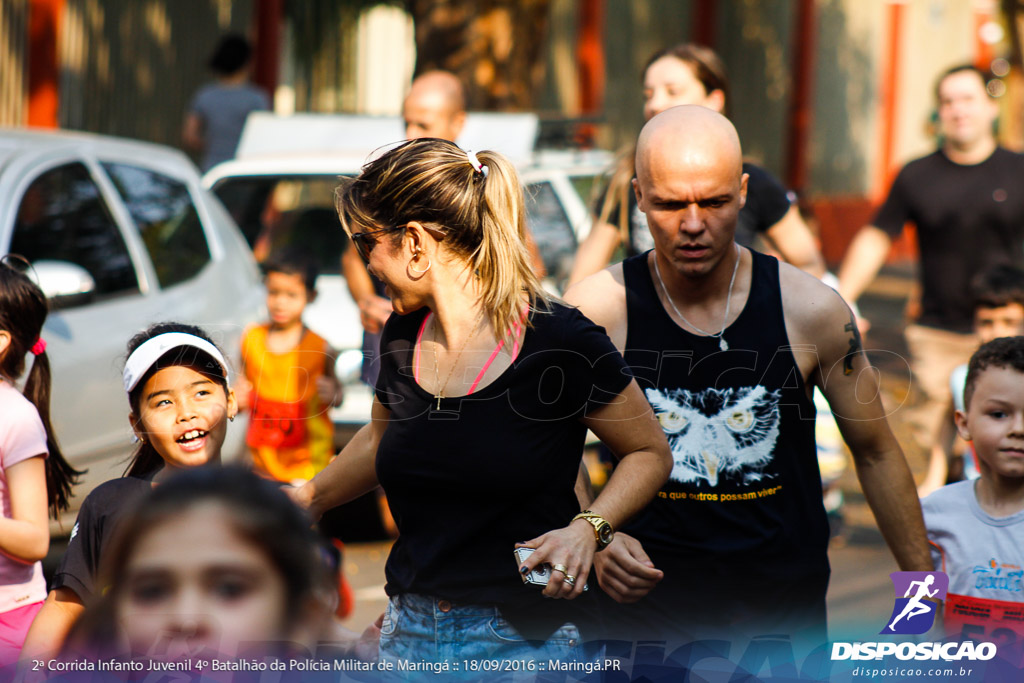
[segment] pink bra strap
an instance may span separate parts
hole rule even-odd
[[[488,369],[495,359],[502,348],[504,343],[504,339],[500,340],[474,381],[467,395],[472,394]],[[525,319],[525,312],[523,319],[519,322],[515,323],[513,327],[514,333],[514,337],[512,357],[512,361],[515,361],[520,350],[518,339],[522,324]]]
[[[495,359],[502,348],[505,340],[500,340],[474,381],[466,395],[472,394]],[[419,362],[422,352],[422,340],[427,322],[433,313],[428,313],[425,317],[419,329],[416,340],[416,347],[420,349],[420,354],[416,356],[416,360],[414,364],[414,381],[419,382],[419,374],[420,366]],[[513,363],[516,359],[520,351],[520,347],[518,339],[522,325],[525,320],[528,308],[519,322],[515,323],[513,329],[515,334],[514,339],[512,357]]]

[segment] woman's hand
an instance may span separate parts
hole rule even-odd
[[[543,592],[545,596],[553,598],[574,599],[582,593],[590,572],[596,547],[596,541],[593,528],[586,520],[580,519],[563,528],[551,531],[528,541],[516,544],[516,547],[528,547],[536,550],[520,565],[520,572],[525,575],[541,564],[548,564],[552,568],[549,581]],[[566,581],[569,576],[572,580]]]
[[[312,509],[313,495],[312,488],[309,481],[297,485],[295,481],[281,487],[284,492],[296,506],[305,511],[310,515],[314,523],[318,522],[323,512]]]

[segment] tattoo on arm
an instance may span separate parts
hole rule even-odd
[[[856,319],[855,315],[851,312],[850,322],[844,326],[844,330],[851,333],[851,338],[848,340],[849,346],[848,352],[843,361],[844,375],[850,375],[853,371],[853,362],[855,357],[863,351],[862,341]]]

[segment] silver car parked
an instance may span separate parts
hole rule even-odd
[[[133,448],[121,378],[126,340],[155,321],[172,320],[198,324],[208,331],[229,357],[236,357],[242,328],[260,318],[263,302],[258,270],[246,241],[219,201],[202,188],[195,166],[181,152],[159,145],[100,136],[62,132],[50,133],[0,130],[0,254],[18,253],[32,262],[35,276],[52,303],[43,333],[53,372],[51,412],[58,439],[72,466],[89,471],[75,490],[72,514],[86,493],[99,483],[121,475]],[[229,430],[225,457],[241,449],[246,426],[236,421]]]

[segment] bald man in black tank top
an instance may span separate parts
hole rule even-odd
[[[737,215],[745,200],[746,184],[738,135],[726,118],[699,106],[679,106],[658,115],[645,126],[639,139],[634,189],[656,248],[592,276],[572,288],[565,297],[606,330],[631,367],[668,436],[675,462],[671,478],[648,508],[594,558],[601,587],[615,600],[609,622],[620,626],[613,634],[638,639],[744,638],[769,633],[786,633],[805,642],[821,644],[825,636],[825,594],[828,582],[828,526],[822,503],[814,437],[813,388],[821,388],[851,449],[866,498],[901,569],[929,571],[931,567],[919,503],[909,468],[888,426],[878,394],[877,374],[866,359],[851,311],[835,291],[800,270],[735,244]]]

